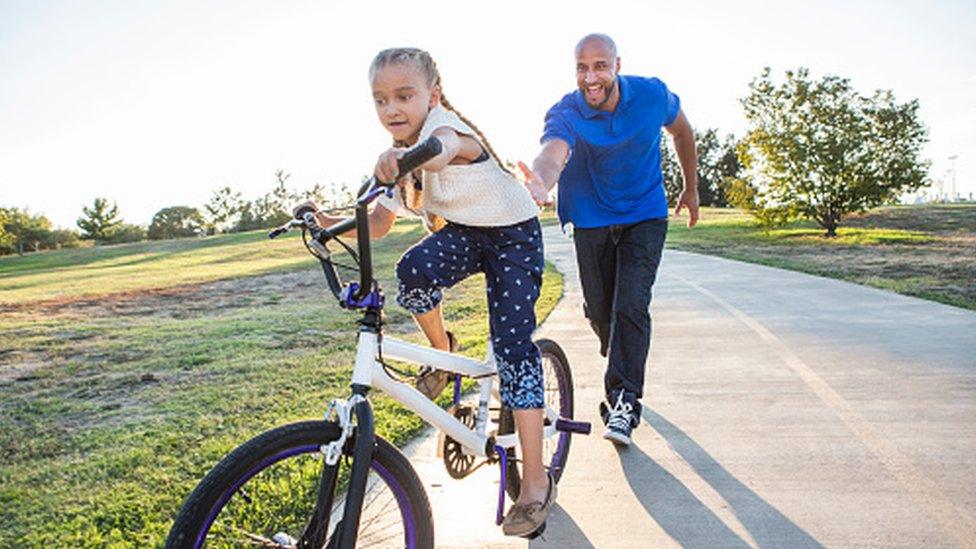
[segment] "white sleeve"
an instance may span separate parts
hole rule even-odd
[[[395,192],[393,197],[389,197],[386,193],[381,194],[377,199],[377,204],[382,206],[395,214],[399,213],[401,209],[401,201],[398,193]]]

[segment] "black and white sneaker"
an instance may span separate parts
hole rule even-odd
[[[631,432],[637,425],[637,420],[633,404],[625,398],[625,391],[619,391],[609,397],[611,401],[615,400],[611,408],[606,401],[600,403],[600,412],[606,427],[603,438],[611,441],[615,444],[628,447],[631,443]]]

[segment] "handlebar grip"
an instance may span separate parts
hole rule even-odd
[[[406,174],[441,153],[443,147],[441,141],[436,137],[432,136],[419,145],[408,151],[398,161],[398,170],[401,175]]]
[[[357,225],[357,221],[355,217],[350,218],[335,224],[330,227],[323,229],[315,235],[317,240],[324,245],[329,240],[346,232],[356,227]]]
[[[273,239],[279,236],[284,233],[288,230],[286,227],[279,227],[269,232],[268,235],[269,239]]]

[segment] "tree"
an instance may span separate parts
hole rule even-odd
[[[208,203],[204,205],[207,222],[206,221],[207,234],[214,234],[219,231],[223,232],[233,226],[236,219],[240,214],[242,204],[240,192],[234,192],[229,186],[225,186],[214,191]]]
[[[41,244],[41,248],[48,249],[76,248],[80,246],[81,242],[78,235],[75,231],[66,229],[55,229],[48,232],[45,236],[44,240]]]
[[[745,174],[736,182],[738,199],[753,202],[736,204],[761,214],[763,209],[771,209],[782,219],[802,217],[814,220],[826,230],[826,236],[832,237],[844,215],[893,202],[902,194],[920,188],[924,183],[928,163],[919,157],[926,139],[926,129],[918,116],[918,100],[897,104],[891,91],[880,90],[869,96],[859,95],[847,79],[829,75],[814,82],[805,68],[786,72],[785,82],[778,86],[772,81],[770,68],[766,68],[760,76],[751,82],[749,95],[741,100],[750,127],[738,150]]]
[[[737,157],[735,139],[731,134],[727,135],[724,141],[720,140],[716,129],[710,128],[702,132],[694,130],[698,162],[697,170],[700,205],[705,206],[724,207],[728,206],[725,190],[728,179],[738,177],[741,170]],[[662,139],[661,144],[662,172],[666,194],[670,205],[674,205],[683,187],[683,180],[681,176],[680,167],[672,146],[669,145],[670,139]]]
[[[115,202],[109,207],[107,199],[99,197],[94,200],[92,206],[83,206],[83,215],[77,221],[77,225],[82,231],[82,239],[94,240],[98,242],[106,240],[110,233],[122,223],[119,210]]]
[[[204,221],[202,216],[196,208],[185,206],[175,206],[165,208],[157,212],[153,217],[148,230],[148,237],[153,240],[200,236],[204,231]]]
[[[147,230],[142,226],[134,224],[122,223],[112,231],[104,242],[107,244],[117,244],[141,241],[147,239]]]
[[[291,176],[278,169],[275,174],[277,182],[276,187],[266,196],[255,204],[257,210],[267,226],[275,226],[283,224],[291,219],[291,207],[295,204],[301,201],[300,196],[293,193],[286,188],[286,181]]]
[[[50,240],[52,223],[44,216],[40,214],[31,214],[28,209],[8,208],[0,208],[0,216],[3,226],[3,235],[0,240],[3,245],[0,253],[11,253],[16,252],[21,255],[28,251],[38,251]]]

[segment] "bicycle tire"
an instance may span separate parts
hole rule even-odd
[[[348,465],[351,458],[347,456],[330,469],[321,458],[320,447],[339,438],[340,430],[335,422],[307,421],[276,428],[257,436],[228,454],[205,477],[188,497],[174,523],[166,543],[167,548],[186,548],[240,546],[240,541],[207,538],[227,532],[252,542],[272,539],[279,531],[300,539],[312,513],[322,477],[331,477],[325,482],[333,482],[344,462]],[[421,482],[405,456],[389,442],[377,436],[357,546],[366,547],[371,528],[395,530],[391,537],[373,540],[379,542],[393,540],[394,546],[426,549],[435,546],[430,504]],[[342,497],[333,493],[332,484],[323,501],[331,518],[335,519],[342,507]],[[276,516],[277,524],[270,524],[256,532],[248,531],[279,507],[285,508]],[[339,530],[336,526],[331,541],[317,539],[303,546],[320,548],[334,546]],[[228,520],[240,520],[243,527],[224,524]],[[377,504],[376,514],[368,513],[370,504]],[[398,532],[402,532],[403,544],[397,543]],[[276,496],[276,491],[288,494],[288,498]],[[328,519],[321,533],[327,534]],[[297,487],[306,497],[291,490]]]
[[[549,339],[540,339],[534,342],[539,349],[542,360],[545,392],[548,404],[558,410],[561,417],[568,419],[573,419],[574,407],[573,380],[568,360],[563,350],[556,342]],[[571,440],[571,432],[558,432],[551,450],[548,449],[549,440],[543,440],[543,462],[558,484],[567,463]],[[506,491],[512,500],[517,500],[520,490],[521,476],[515,447],[507,451]],[[515,424],[511,409],[503,407],[499,418],[499,434],[515,433]],[[552,394],[559,402],[554,407],[549,398]]]

